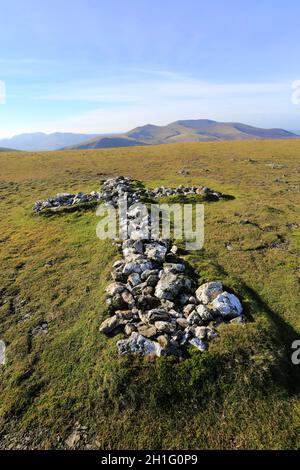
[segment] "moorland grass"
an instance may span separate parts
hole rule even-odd
[[[299,416],[300,368],[291,364],[291,343],[300,333],[299,304],[299,250],[300,246],[299,187],[299,167],[300,141],[252,141],[248,142],[201,143],[100,150],[39,153],[1,153],[0,160],[0,248],[1,270],[0,299],[0,338],[7,343],[7,364],[0,369],[0,447],[15,446],[27,436],[29,448],[63,448],[76,422],[88,428],[88,443],[92,448],[115,449],[137,448],[160,449],[299,449]],[[36,200],[61,192],[90,191],[98,189],[100,180],[121,174],[137,178],[150,187],[160,185],[201,184],[233,196],[231,200],[205,203],[205,244],[203,250],[183,254],[199,283],[219,278],[242,299],[249,321],[246,327],[223,326],[221,335],[204,355],[188,346],[183,359],[167,358],[152,360],[116,356],[116,338],[106,338],[98,333],[99,324],[106,315],[104,294],[113,261],[119,257],[117,250],[110,242],[98,240],[96,236],[97,217],[93,208],[80,211],[58,213],[48,217],[33,215],[31,208]],[[49,334],[32,337],[31,328],[43,321],[48,321]],[[178,174],[182,168],[189,169],[189,176]]]

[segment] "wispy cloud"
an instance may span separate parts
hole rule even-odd
[[[55,101],[65,101],[102,103],[143,103],[155,99],[160,100],[204,99],[210,96],[222,95],[227,98],[230,96],[269,94],[283,92],[289,89],[290,84],[281,82],[238,83],[228,83],[208,82],[200,80],[196,78],[184,76],[170,72],[159,72],[140,69],[134,69],[136,73],[130,76],[112,76],[108,79],[90,80],[68,83],[45,92],[42,91],[34,96],[34,100]]]
[[[223,121],[242,121],[264,127],[271,125],[281,127],[280,117],[290,114],[290,82],[271,82],[266,81],[256,82],[211,82],[165,70],[137,69],[123,69],[114,74],[103,75],[98,78],[66,82],[62,84],[48,83],[47,86],[42,85],[22,86],[16,90],[13,98],[16,102],[19,96],[25,96],[29,102],[37,104],[36,108],[43,110],[51,108],[53,117],[53,109],[57,109],[57,118],[47,120],[44,113],[41,120],[37,119],[30,121],[30,130],[42,130],[46,132],[65,131],[99,133],[122,132],[146,123],[163,124],[180,119],[208,118]],[[64,118],[59,117],[59,109],[64,109]],[[74,113],[74,109],[82,110]],[[274,116],[273,122],[269,116]]]

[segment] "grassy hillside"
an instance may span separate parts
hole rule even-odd
[[[208,120],[199,119],[197,120],[189,120],[177,121],[165,126],[158,126],[149,124],[144,126],[138,127],[126,133],[114,136],[100,137],[80,143],[80,145],[74,145],[68,148],[75,149],[80,149],[101,148],[140,145],[152,145],[191,142],[222,141],[258,139],[292,139],[298,137],[292,133],[281,129],[263,129],[239,123],[225,123]]]
[[[97,137],[86,142],[81,143],[75,146],[71,146],[65,149],[74,149],[78,150],[87,149],[108,148],[121,147],[125,147],[140,146],[147,145],[142,142],[129,138],[121,136],[111,136],[107,137]]]
[[[62,448],[78,422],[81,426],[79,448],[223,449],[294,449],[299,447],[300,403],[300,367],[290,364],[291,342],[300,335],[299,298],[299,251],[300,247],[299,180],[300,140],[284,141],[254,141],[215,143],[194,143],[163,146],[43,153],[1,154],[0,197],[1,232],[0,237],[1,282],[0,289],[0,338],[7,343],[7,364],[0,368],[0,448]],[[97,332],[105,314],[104,292],[114,260],[119,257],[115,247],[96,238],[97,219],[94,210],[40,217],[32,214],[31,207],[35,200],[64,191],[91,191],[98,188],[100,179],[119,174],[129,175],[151,186],[195,183],[210,186],[219,191],[235,196],[234,200],[205,203],[205,245],[203,251],[187,253],[186,259],[194,269],[199,282],[220,279],[242,299],[250,321],[246,327],[223,326],[222,334],[204,354],[189,348],[184,358],[161,358],[153,361],[137,358],[119,358],[116,354],[116,338],[108,339]],[[48,322],[48,333],[34,336],[31,329],[43,322]],[[186,176],[180,174],[184,167]]]

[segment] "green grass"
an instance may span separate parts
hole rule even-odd
[[[14,447],[28,437],[28,447],[61,448],[77,421],[88,427],[88,439],[79,446],[106,449],[146,448],[153,449],[292,449],[299,448],[299,414],[300,370],[290,362],[292,340],[299,337],[299,249],[300,231],[293,224],[300,226],[298,189],[300,141],[254,142],[188,144],[135,148],[71,152],[1,154],[0,197],[1,230],[0,235],[1,282],[0,287],[0,336],[7,344],[7,365],[0,369],[0,448]],[[240,296],[251,321],[246,327],[223,326],[221,337],[211,344],[209,352],[202,354],[188,347],[184,359],[162,358],[154,361],[136,358],[119,358],[116,354],[116,338],[110,339],[98,334],[98,328],[105,315],[104,291],[109,279],[111,264],[120,256],[110,242],[99,241],[96,236],[97,217],[93,208],[76,212],[64,211],[48,217],[34,215],[30,209],[36,200],[61,192],[91,191],[98,189],[100,180],[119,173],[142,180],[148,187],[198,184],[212,187],[220,192],[234,196],[232,200],[205,203],[205,244],[203,250],[184,254],[199,282],[218,279]],[[42,321],[48,321],[48,335],[31,337],[30,329]],[[183,168],[189,169],[190,175],[185,177],[177,173]],[[228,251],[224,243],[230,243],[234,251]],[[253,223],[241,224],[247,218]]]

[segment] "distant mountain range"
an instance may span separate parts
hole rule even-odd
[[[300,138],[296,133],[290,132],[283,129],[264,129],[240,123],[226,123],[200,119],[198,120],[180,120],[164,126],[159,126],[150,124],[136,128],[126,133],[105,135],[93,134],[57,133],[49,134],[39,133],[18,135],[9,139],[4,139],[0,140],[0,146],[18,150],[33,151],[68,150],[90,149],[137,146],[165,144],[171,143],[190,142],[227,141],[257,139],[293,139]]]
[[[17,150],[32,151],[44,151],[57,150],[64,147],[72,145],[76,145],[83,141],[96,137],[99,134],[86,134],[64,133],[57,133],[47,134],[38,132],[38,133],[27,134],[23,134],[17,135],[11,138],[5,139],[0,139],[0,147],[6,147],[13,148]]]
[[[0,147],[0,152],[12,152],[17,151],[15,149],[7,148]]]
[[[149,124],[141,127],[138,127],[126,133],[108,136],[102,136],[91,139],[76,145],[69,146],[68,149],[89,149],[126,146],[147,145],[188,142],[226,141],[256,139],[291,139],[300,138],[298,135],[282,129],[263,129],[239,123],[225,123],[201,119],[199,120],[184,120],[174,122],[165,126],[158,126]]]

